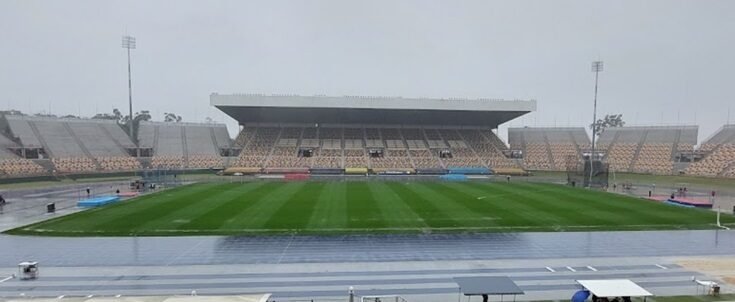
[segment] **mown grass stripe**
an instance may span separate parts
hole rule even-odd
[[[409,207],[412,211],[420,217],[425,224],[431,227],[456,227],[460,225],[457,221],[453,219],[445,213],[446,209],[443,209],[436,206],[430,201],[425,199],[418,194],[410,190],[407,186],[402,183],[396,182],[386,183],[386,188],[390,190],[399,197],[399,200]]]
[[[199,216],[180,226],[179,229],[218,229],[227,221],[241,212],[245,211],[263,196],[272,192],[279,187],[271,183],[260,182],[253,183],[244,190],[242,189],[234,191],[230,198],[223,198],[218,204],[213,206],[209,210],[201,212]],[[243,185],[232,185],[236,188]]]
[[[319,197],[325,187],[325,183],[316,183],[309,186],[303,186],[288,199],[283,203],[278,208],[269,218],[264,224],[264,228],[275,229],[281,228],[284,229],[303,229],[307,226]]]
[[[345,202],[347,203],[348,217],[347,224],[349,228],[374,228],[385,227],[389,222],[385,221],[379,208],[366,182],[348,181],[350,182],[346,182],[346,191]]]

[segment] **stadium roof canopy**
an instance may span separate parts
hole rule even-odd
[[[536,109],[536,100],[463,99],[442,99],[393,97],[325,96],[270,95],[250,94],[237,94],[223,95],[214,93],[209,96],[211,104],[235,119],[241,124],[252,123],[363,124],[420,125],[439,125],[495,127]]]

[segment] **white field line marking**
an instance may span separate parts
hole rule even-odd
[[[576,272],[577,271],[573,268],[569,266],[566,266],[567,269],[572,272]]]
[[[555,270],[550,267],[546,266],[548,267],[545,267],[548,271],[553,273],[556,272]]]
[[[5,278],[0,280],[0,283],[2,283],[9,280],[14,278],[14,276],[10,275],[12,276],[9,276]]]
[[[662,269],[668,269],[668,267],[662,266],[664,265],[656,264],[656,266]]]
[[[591,266],[587,266],[587,267],[589,270],[597,272],[598,270],[595,268]]]
[[[292,235],[288,242],[286,246],[281,253],[281,254],[277,262],[277,264],[280,264],[285,255],[294,239],[295,235],[296,234]]]

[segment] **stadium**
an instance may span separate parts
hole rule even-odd
[[[0,283],[1,296],[28,295],[39,297],[151,296],[194,293],[239,295],[240,299],[298,300],[303,299],[329,300],[345,296],[339,285],[355,286],[363,299],[442,299],[458,290],[454,287],[431,287],[429,280],[407,279],[401,275],[432,274],[443,285],[445,276],[507,277],[527,299],[538,300],[566,296],[580,286],[569,283],[570,278],[629,278],[657,295],[690,295],[691,276],[702,279],[717,277],[703,262],[727,267],[729,260],[698,260],[695,255],[728,255],[735,247],[733,205],[732,179],[735,166],[735,127],[727,124],[698,145],[698,126],[610,127],[599,137],[593,171],[589,171],[591,140],[584,128],[508,128],[507,143],[497,133],[498,126],[536,110],[536,100],[462,99],[420,99],[393,97],[344,97],[213,93],[209,103],[239,122],[240,130],[233,139],[224,124],[141,121],[130,136],[126,126],[110,120],[49,118],[5,114],[1,117],[3,182],[9,184],[55,183],[59,185],[13,189],[3,193],[9,202],[2,207],[4,267],[31,260],[51,266],[51,277],[39,278],[32,289],[11,281]],[[177,268],[164,276],[136,270],[117,278],[92,272],[98,268],[133,267]],[[69,267],[107,285],[79,286]],[[483,270],[458,260],[491,262],[493,269]],[[221,271],[224,264],[252,272],[244,275]],[[351,281],[305,281],[346,275]],[[433,264],[431,272],[412,266],[410,261]],[[224,274],[214,283],[200,283],[210,274]],[[336,272],[319,271],[318,263],[338,267]],[[627,264],[618,265],[608,257],[626,257]],[[400,271],[370,265],[394,263]],[[282,280],[270,286],[255,279]],[[189,283],[169,283],[178,278],[191,279]],[[284,274],[296,265],[301,273]],[[238,279],[246,289],[231,286]],[[318,264],[314,268],[302,268],[306,263]]]

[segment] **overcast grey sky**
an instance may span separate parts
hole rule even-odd
[[[590,123],[594,78],[589,62],[600,59],[606,63],[600,78],[599,113],[622,113],[630,125],[699,124],[701,141],[727,122],[729,108],[735,121],[735,80],[735,1],[588,1],[115,1],[56,1],[0,0],[0,107],[25,111],[90,116],[116,107],[127,111],[126,55],[120,45],[120,36],[126,32],[137,37],[138,47],[133,54],[134,110],[149,109],[159,121],[168,110],[183,115],[185,121],[203,122],[206,116],[228,124],[233,137],[236,123],[207,104],[210,92],[234,92],[312,94],[538,99],[538,111],[507,124],[499,130],[504,138],[506,126],[582,126]]]

